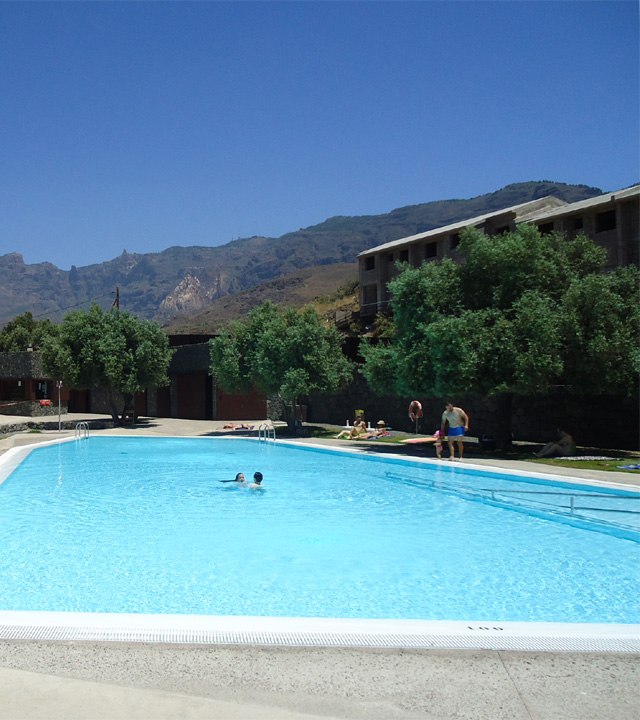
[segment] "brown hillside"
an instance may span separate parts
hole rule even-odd
[[[323,314],[338,309],[356,310],[358,306],[357,289],[358,263],[334,263],[336,264],[308,267],[290,274],[213,301],[205,310],[192,314],[184,314],[177,317],[164,327],[169,334],[213,333],[226,322],[244,316],[252,309],[269,300],[282,306],[291,307],[302,307],[311,303]]]

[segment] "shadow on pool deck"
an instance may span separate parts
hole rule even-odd
[[[214,720],[327,720],[333,719],[397,720],[460,718],[498,720],[614,720],[640,718],[640,656],[633,654],[540,653],[507,651],[426,650],[176,645],[17,640],[0,643],[0,720],[14,720],[25,717],[52,720],[105,720],[187,718]],[[238,435],[241,431],[224,431],[220,422],[152,418],[133,427],[92,430],[91,435],[186,436]],[[470,458],[463,463],[577,477],[587,481],[638,484],[638,478],[624,473],[546,467],[521,461]],[[76,421],[102,419],[106,416],[67,415],[62,418],[70,428],[58,434],[57,427],[37,433],[21,432],[3,436],[0,416],[0,454],[13,447],[73,436]],[[339,441],[307,439],[308,443],[416,457],[396,445],[343,443]]]

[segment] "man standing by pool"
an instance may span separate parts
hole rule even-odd
[[[441,431],[444,435],[445,428],[445,424],[449,423],[448,441],[450,452],[449,460],[455,460],[454,440],[458,441],[459,460],[463,458],[463,445],[464,435],[469,427],[469,418],[465,411],[458,407],[455,407],[451,401],[447,400],[445,406],[445,410],[442,416]]]

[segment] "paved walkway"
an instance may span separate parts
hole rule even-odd
[[[13,640],[0,642],[0,720],[166,720],[171,719],[244,720],[411,720],[415,719],[524,720],[640,720],[640,657],[632,654],[598,654],[467,651],[178,645]],[[94,431],[107,434],[174,435],[207,435],[223,431],[221,422],[154,419],[143,426]],[[46,430],[39,433],[22,432],[0,439],[0,455],[12,447],[73,435],[73,431]],[[635,475],[600,471],[576,471],[553,468],[553,473],[577,476],[592,482],[638,483]],[[543,471],[539,464],[472,460],[465,463]],[[99,416],[69,415],[61,417],[72,425],[81,420],[95,419]],[[0,415],[0,437],[7,418]],[[376,445],[376,451],[389,452],[388,446]]]

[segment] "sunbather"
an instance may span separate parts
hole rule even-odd
[[[343,430],[339,434],[335,436],[335,439],[346,437],[350,439],[355,439],[359,436],[366,431],[366,425],[362,417],[358,417],[355,422],[352,428]]]
[[[547,457],[554,457],[571,456],[575,454],[576,446],[573,437],[564,430],[558,429],[559,439],[555,441],[550,442],[535,455],[542,458]]]
[[[387,436],[391,435],[390,434],[386,426],[385,421],[381,420],[376,424],[376,429],[359,435],[356,439],[358,440],[363,439],[375,439]]]

